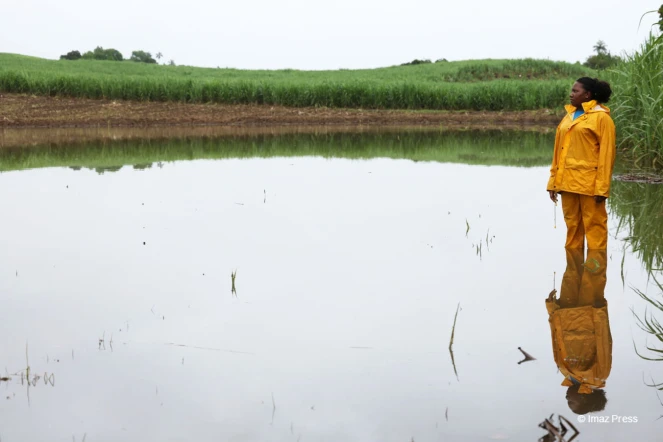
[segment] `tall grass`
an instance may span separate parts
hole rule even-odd
[[[587,75],[592,72],[587,68],[579,64],[574,64],[555,62],[551,62],[547,60],[525,59],[520,60],[486,61],[477,61],[471,64],[460,67],[454,75],[448,77],[448,81],[485,81],[499,78],[516,79],[575,79]]]
[[[173,101],[201,103],[260,104],[300,107],[312,106],[378,109],[495,110],[521,110],[559,107],[564,103],[572,80],[589,70],[576,65],[542,60],[486,60],[474,62],[457,62],[363,70],[317,71],[252,71],[145,65],[138,63],[98,61],[53,61],[0,53],[0,91],[41,95],[150,101]]]
[[[94,77],[82,78],[70,75],[46,73],[2,72],[0,76],[0,91],[16,93],[27,93],[40,95],[148,101],[176,101],[194,103],[259,104],[299,107],[312,106],[375,109],[489,110],[522,110],[559,107],[563,102],[569,86],[569,81],[538,81],[518,83],[502,80],[488,83],[448,84],[406,83],[378,84],[367,81],[308,83],[244,80],[194,82],[190,80],[171,79]]]
[[[225,137],[188,137],[157,139],[121,140],[108,139],[103,141],[73,145],[49,145],[0,149],[0,172],[47,167],[91,168],[100,173],[117,171],[126,165],[133,165],[135,169],[151,168],[156,163],[200,159],[315,156],[329,158],[367,159],[372,158],[387,158],[488,165],[531,166],[548,164],[550,160],[550,148],[555,136],[551,133],[505,131],[490,131],[472,132],[439,131],[408,131],[396,133],[356,133],[352,132],[307,134],[261,134]]]
[[[613,73],[612,79],[614,94],[612,114],[618,130],[620,147],[626,148],[636,165],[648,169],[663,169],[663,38],[651,34],[638,51],[626,57],[625,62],[616,68]]]

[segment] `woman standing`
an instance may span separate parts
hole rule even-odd
[[[588,249],[606,249],[608,232],[605,201],[609,196],[610,186],[615,156],[615,127],[610,115],[610,109],[603,104],[608,102],[612,93],[610,86],[607,82],[582,76],[574,83],[570,96],[570,105],[565,106],[567,113],[557,129],[551,173],[547,188],[551,200],[556,203],[558,194],[562,194],[562,206],[567,229],[566,249],[584,248],[584,239],[586,235]]]

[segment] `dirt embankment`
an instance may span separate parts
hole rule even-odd
[[[314,108],[290,108],[279,106],[255,105],[192,104],[172,102],[140,102],[101,100],[9,94],[0,94],[0,128],[41,127],[144,127],[205,125],[228,126],[319,126],[332,125],[355,126],[391,126],[418,125],[484,128],[488,127],[515,128],[529,126],[556,127],[561,117],[561,113],[546,110],[510,112],[454,111],[417,111]]]

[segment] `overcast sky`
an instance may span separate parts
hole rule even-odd
[[[163,53],[166,61],[172,59],[178,64],[259,69],[295,68],[303,69],[371,68],[399,64],[417,58],[457,60],[487,58],[545,58],[555,60],[584,61],[598,39],[604,40],[612,53],[635,50],[657,20],[655,13],[647,16],[638,32],[639,19],[644,12],[658,8],[663,0],[605,0],[588,2],[524,0],[407,0],[335,0],[326,2],[311,0],[117,0],[110,2],[83,0],[6,0],[2,6],[2,23],[0,27],[0,52],[18,53],[54,59],[71,50],[87,51],[98,45],[118,49],[127,57],[136,49]]]

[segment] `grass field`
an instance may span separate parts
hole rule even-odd
[[[361,70],[313,71],[284,70],[270,71],[152,65],[143,63],[83,60],[48,60],[19,55],[0,53],[0,91],[41,95],[152,101],[210,102],[236,104],[267,104],[300,107],[313,106],[376,109],[504,110],[524,110],[559,107],[566,102],[569,88],[575,78],[594,73],[581,65],[543,60],[484,60],[435,63]]]

